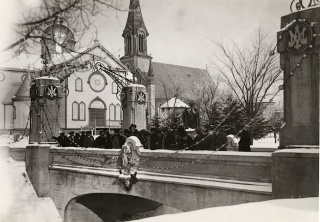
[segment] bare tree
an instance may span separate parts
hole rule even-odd
[[[94,0],[90,1],[84,0],[67,0],[63,1],[55,0],[42,0],[38,7],[25,11],[21,14],[18,22],[16,22],[15,31],[18,36],[17,40],[13,42],[1,51],[5,51],[14,49],[17,55],[23,52],[28,52],[35,44],[39,44],[39,40],[43,38],[43,31],[45,27],[51,24],[55,24],[63,18],[67,27],[71,29],[79,40],[93,25],[93,16],[102,15],[109,8],[116,10],[127,11],[121,9],[118,5],[118,1],[114,0]]]
[[[249,121],[261,114],[261,103],[267,96],[272,94],[273,86],[275,83],[281,79],[281,71],[279,67],[278,55],[274,53],[276,46],[275,38],[269,36],[271,29],[266,29],[260,24],[259,28],[256,31],[251,40],[242,44],[233,43],[231,47],[226,46],[223,42],[215,42],[219,50],[215,57],[211,62],[218,74],[222,76],[224,82],[230,89],[238,99],[243,107],[248,121]]]
[[[196,107],[201,115],[203,120],[210,123],[210,124],[214,124],[219,118],[220,112],[220,108],[222,107],[223,101],[226,96],[227,92],[225,89],[221,88],[221,81],[220,77],[216,78],[215,79],[208,75],[206,75],[194,82],[191,92],[189,95],[190,100],[194,102]]]

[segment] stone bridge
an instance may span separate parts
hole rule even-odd
[[[122,161],[121,160],[121,149],[106,149],[62,148],[46,144],[40,145],[28,145],[26,153],[26,165],[28,175],[39,197],[51,197],[55,204],[62,218],[66,221],[113,221],[134,215],[138,218],[146,216],[195,210],[210,207],[232,205],[249,202],[268,200],[274,198],[279,198],[305,196],[318,196],[318,185],[312,187],[298,184],[296,180],[301,180],[301,175],[297,178],[293,177],[294,171],[288,173],[286,167],[293,163],[292,158],[300,158],[298,167],[306,168],[315,167],[311,173],[307,173],[303,179],[316,183],[318,179],[318,166],[319,160],[318,151],[297,154],[288,152],[280,151],[273,153],[262,152],[242,153],[237,152],[189,151],[178,152],[166,150],[153,151],[144,149],[137,138],[131,136],[126,142],[132,149],[132,156],[136,163],[135,167],[137,182],[132,185],[131,189],[127,190],[123,182],[119,178]],[[296,188],[281,189],[294,181]]]

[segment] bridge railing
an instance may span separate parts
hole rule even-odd
[[[132,153],[131,162],[134,164],[137,171],[152,172],[167,174],[185,175],[208,178],[216,178],[236,180],[246,181],[271,182],[271,153],[267,152],[253,153],[246,153],[222,151],[215,152],[211,151],[183,151],[161,150],[150,150],[144,149],[137,138],[131,137],[126,140],[131,147]],[[65,165],[111,169],[120,169],[122,162],[122,151],[118,149],[72,148],[50,147],[52,165]]]

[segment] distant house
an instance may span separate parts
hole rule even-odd
[[[183,112],[187,109],[190,109],[189,105],[188,105],[179,99],[175,97],[166,102],[160,106],[159,111],[160,116],[164,117],[168,115],[170,112],[175,111],[175,112],[180,114],[182,118],[182,116]]]

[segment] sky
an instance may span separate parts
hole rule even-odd
[[[216,49],[214,42],[220,40],[227,42],[233,40],[241,42],[251,37],[250,36],[261,22],[268,27],[272,27],[274,31],[274,37],[276,37],[276,32],[280,26],[280,17],[291,12],[289,8],[291,0],[242,0],[240,1],[212,0],[140,0],[143,15],[146,26],[149,32],[148,43],[148,54],[152,55],[153,61],[199,68],[205,68]],[[98,38],[101,44],[116,56],[123,56],[124,50],[124,41],[122,37],[122,32],[125,26],[128,12],[116,12],[113,10],[107,10],[104,16],[96,17],[92,31],[87,33],[86,37],[82,39],[81,44],[85,46],[91,46],[96,35],[95,28],[98,30]],[[15,35],[7,35],[13,30],[13,26],[8,21],[16,21],[19,13],[16,11],[20,11],[36,7],[38,0],[11,0],[13,1],[0,0],[1,4],[0,27],[9,31],[0,35],[0,40],[2,44],[15,38]],[[117,3],[121,8],[126,9],[129,5],[130,0],[118,0]]]

